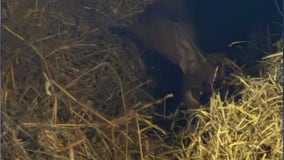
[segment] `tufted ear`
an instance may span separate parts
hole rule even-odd
[[[189,36],[190,32],[188,34],[184,31],[182,27],[178,25],[178,27],[175,32],[176,32],[176,38],[175,36],[176,41],[177,51],[180,58],[179,65],[183,72],[183,74],[190,73],[188,74],[192,74],[200,71],[200,67],[202,67],[206,62],[204,57],[203,57],[194,41],[194,35],[190,35]]]

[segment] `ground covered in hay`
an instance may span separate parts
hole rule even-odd
[[[144,66],[139,57],[131,48],[125,49],[125,44],[118,35],[114,35],[108,32],[107,28],[115,24],[124,25],[132,22],[140,11],[153,1],[124,1],[108,0],[104,1],[78,0],[52,0],[48,1],[30,0],[5,0],[6,7],[2,8],[2,84],[1,88],[2,96],[2,134],[1,139],[2,159],[61,159],[68,160],[93,159],[102,160],[144,159],[148,160],[177,159],[181,160],[188,159],[282,159],[282,118],[283,100],[282,74],[283,56],[281,52],[265,57],[261,63],[262,69],[257,76],[251,76],[240,71],[232,74],[228,83],[233,84],[242,88],[235,96],[231,96],[224,99],[217,94],[212,97],[210,109],[205,108],[192,111],[189,117],[183,117],[190,125],[194,118],[199,120],[195,126],[187,125],[175,133],[165,130],[152,123],[156,104],[162,104],[167,97],[155,100],[145,89],[149,80],[145,72]]]

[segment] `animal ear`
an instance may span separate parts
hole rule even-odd
[[[207,63],[209,63],[215,66],[217,66],[223,63],[226,56],[225,53],[209,53],[211,54],[207,54],[205,58]]]
[[[180,67],[182,70],[184,74],[189,73],[194,73],[199,72],[201,64],[202,65],[204,65],[205,61],[205,59],[201,54],[198,48],[193,39],[194,38],[189,36],[191,35],[186,34],[184,30],[179,26],[176,30],[176,35],[175,39],[176,41],[177,51],[179,55],[180,58],[179,63]]]

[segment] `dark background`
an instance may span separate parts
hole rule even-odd
[[[270,24],[270,30],[273,32],[281,33],[282,22],[282,18],[280,14],[275,3],[276,1],[282,10],[283,2],[280,0],[275,1],[273,0],[212,0],[194,0],[193,3],[193,8],[194,20],[196,24],[197,33],[199,38],[199,43],[201,47],[205,50],[217,50],[224,49],[227,45],[233,41],[243,40],[251,40],[248,35],[252,32],[256,30],[260,30],[258,34],[264,34],[265,37],[266,33],[265,29]],[[262,31],[261,28],[264,28]]]

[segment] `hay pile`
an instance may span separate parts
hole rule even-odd
[[[7,0],[8,17],[2,25],[2,147],[2,159],[72,159],[76,160],[85,159],[214,159],[281,159],[282,155],[282,63],[282,53],[267,57],[263,63],[267,69],[262,73],[262,77],[251,77],[235,73],[232,83],[241,85],[244,89],[239,94],[238,101],[231,97],[224,102],[218,94],[212,97],[210,109],[193,110],[192,117],[184,117],[190,125],[193,117],[199,117],[197,127],[187,126],[175,134],[170,133],[153,124],[152,120],[155,104],[162,103],[164,99],[154,100],[145,90],[148,80],[145,74],[145,69],[138,56],[131,48],[126,48],[124,43],[119,36],[109,33],[106,28],[118,23],[118,19],[124,23],[131,21],[132,16],[142,11],[146,3],[130,1],[125,2],[112,0],[102,1],[55,0],[51,1],[25,0]]]

